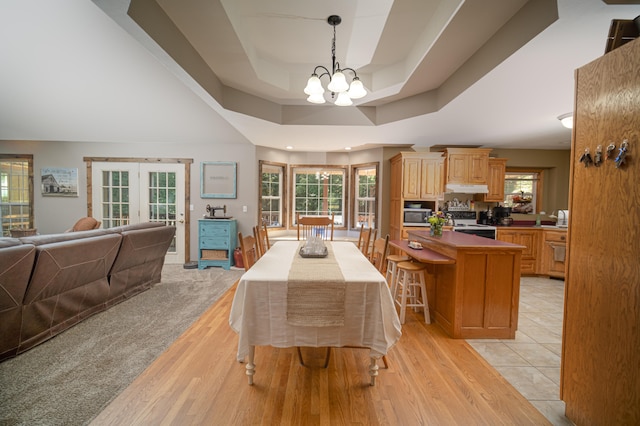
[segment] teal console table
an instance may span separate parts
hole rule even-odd
[[[234,265],[233,258],[233,252],[237,244],[237,221],[234,219],[199,219],[199,248],[198,269],[204,269],[210,266],[222,267],[227,270]]]

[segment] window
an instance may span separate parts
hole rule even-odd
[[[353,227],[358,228],[363,224],[368,228],[376,228],[377,194],[377,185],[378,163],[373,163],[369,164],[355,165],[352,168],[352,173],[354,185],[353,191],[353,208],[352,206],[353,217],[351,222]]]
[[[285,182],[285,169],[286,165],[283,164],[271,163],[260,161],[260,185],[261,191],[260,195],[261,215],[261,223],[271,228],[284,227],[283,218],[284,217],[283,206]]]
[[[536,213],[540,211],[542,180],[542,171],[538,170],[507,170],[505,174],[505,195],[504,206],[511,207],[513,213]]]
[[[293,224],[297,213],[304,216],[325,216],[334,214],[335,226],[345,226],[344,208],[345,204],[345,190],[346,176],[345,169],[341,167],[334,168],[326,166],[316,167],[292,167],[293,197],[293,203],[292,222]]]
[[[0,154],[0,218],[2,225],[2,236],[10,236],[10,229],[15,228],[21,228],[30,229],[34,227],[33,210],[33,155],[12,155]]]

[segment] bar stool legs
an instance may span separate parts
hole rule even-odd
[[[418,263],[404,261],[397,264],[397,280],[392,294],[395,302],[400,308],[400,320],[401,324],[405,324],[406,310],[407,306],[416,309],[422,306],[426,323],[430,325],[430,315],[427,298],[425,272],[426,265]]]
[[[396,297],[395,294],[397,279],[397,266],[399,262],[406,262],[410,260],[410,257],[401,255],[397,255],[387,255],[387,261],[386,280],[390,288],[392,296]]]

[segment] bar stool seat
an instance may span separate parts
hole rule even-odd
[[[410,307],[416,310],[421,307],[423,310],[426,324],[430,324],[430,314],[428,304],[426,286],[426,276],[425,278],[426,265],[421,263],[415,262],[406,261],[397,263],[397,278],[395,288],[392,294],[395,302],[400,308],[400,320],[401,324],[405,324],[406,308]]]
[[[397,264],[401,262],[405,262],[411,260],[411,258],[405,255],[399,255],[393,254],[387,256],[386,280],[390,288],[392,296],[395,294],[395,290],[397,277]]]

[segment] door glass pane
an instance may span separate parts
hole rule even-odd
[[[106,229],[122,225],[129,224],[129,195],[130,189],[128,185],[129,171],[122,171],[114,170],[112,171],[103,171],[103,183],[102,192],[103,196],[102,203],[102,227]]]
[[[149,172],[149,221],[158,222],[162,222],[168,225],[175,225],[176,223],[176,183],[176,172]],[[172,253],[176,251],[176,239],[175,235],[168,252]]]
[[[2,236],[10,236],[10,229],[28,229],[33,227],[30,219],[33,199],[32,187],[29,183],[30,173],[32,160],[13,158],[4,158],[0,160],[0,218],[2,225]]]

